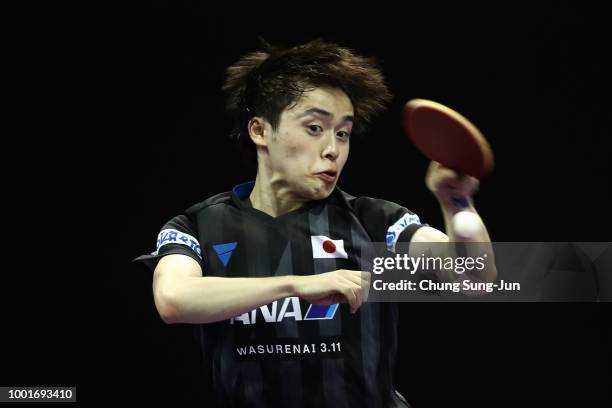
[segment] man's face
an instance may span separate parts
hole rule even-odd
[[[318,200],[328,197],[334,188],[348,157],[349,151],[349,138],[353,124],[353,106],[347,95],[341,90],[334,88],[316,88],[311,91],[305,92],[297,103],[288,107],[282,112],[278,128],[274,132],[267,123],[266,130],[272,133],[268,141],[268,157],[267,164],[272,186],[278,189],[281,194],[300,200]]]

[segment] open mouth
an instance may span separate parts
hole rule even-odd
[[[329,170],[331,171],[326,171],[318,173],[317,174],[319,177],[328,182],[332,182],[335,181],[337,175],[337,171],[333,171]]]

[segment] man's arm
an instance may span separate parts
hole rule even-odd
[[[452,245],[427,245],[427,243],[470,242],[477,243],[466,246],[467,250],[466,256],[475,258],[485,255],[487,259],[486,266],[482,271],[474,270],[466,274],[465,278],[487,282],[495,282],[497,275],[494,259],[494,254],[489,234],[485,225],[473,205],[472,196],[478,188],[478,180],[469,176],[459,176],[452,170],[444,167],[436,162],[432,162],[429,167],[426,178],[427,185],[439,202],[444,217],[446,234],[432,227],[423,227],[417,230],[411,239],[410,256],[418,256],[426,249],[430,249],[433,256],[453,256],[454,254],[440,253],[441,250],[448,251],[452,249]],[[455,231],[452,219],[460,210],[476,214],[475,220],[480,224],[478,231],[474,236],[466,237]],[[439,277],[446,281],[455,281],[459,276],[454,273],[438,273]]]
[[[200,265],[188,255],[173,254],[162,257],[154,271],[153,284],[154,301],[161,317],[167,323],[209,323],[228,319],[242,314],[255,308],[289,296],[298,296],[312,303],[324,305],[343,302],[349,302],[353,314],[366,299],[370,276],[368,272],[341,270],[309,276],[288,276],[252,278],[203,277]]]

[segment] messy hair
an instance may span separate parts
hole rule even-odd
[[[285,49],[275,48],[264,42],[266,50],[248,53],[227,69],[227,77],[222,88],[227,98],[226,108],[234,118],[235,128],[231,134],[254,155],[255,148],[249,137],[247,127],[251,117],[260,116],[269,122],[275,131],[278,127],[282,111],[299,100],[303,93],[321,86],[328,86],[341,89],[351,100],[354,110],[354,133],[362,133],[378,113],[384,110],[392,96],[384,81],[383,76],[374,58],[365,57],[355,54],[352,50],[318,39],[305,44]]]

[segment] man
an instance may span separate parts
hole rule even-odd
[[[408,406],[394,389],[392,375],[396,349],[397,308],[394,303],[365,303],[370,276],[366,259],[375,242],[385,243],[392,252],[398,243],[459,241],[451,226],[451,217],[459,210],[475,211],[470,201],[478,182],[473,178],[461,177],[433,162],[428,172],[427,184],[439,201],[446,220],[446,234],[420,223],[419,218],[407,209],[385,200],[350,196],[335,186],[348,158],[352,134],[362,130],[392,97],[375,62],[336,45],[318,40],[288,49],[275,49],[247,54],[229,69],[224,89],[228,95],[228,108],[235,115],[238,140],[257,157],[256,181],[236,186],[232,191],[209,198],[169,221],[159,234],[156,253],[138,258],[154,268],[153,288],[156,306],[164,322],[200,325],[204,352],[212,367],[219,404],[232,407],[383,407]],[[485,227],[474,241],[489,242]]]

